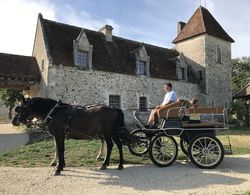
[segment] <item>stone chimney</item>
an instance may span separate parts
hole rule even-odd
[[[177,25],[177,35],[179,35],[181,31],[186,24],[187,23],[185,23],[181,21],[179,21]]]
[[[106,37],[106,41],[112,42],[112,33],[113,27],[109,25],[106,25],[100,29],[99,32],[102,32]]]

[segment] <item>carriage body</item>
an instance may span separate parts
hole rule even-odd
[[[188,108],[182,105],[176,107],[172,106],[171,108],[163,110],[159,110],[158,115],[163,119],[158,129],[147,129],[143,124],[138,111],[134,111],[133,114],[135,122],[139,129],[132,132],[133,135],[141,136],[141,145],[143,150],[136,152],[133,150],[133,146],[129,147],[131,152],[136,155],[141,155],[148,152],[152,162],[158,166],[163,167],[171,165],[175,161],[178,154],[178,146],[176,141],[176,137],[179,137],[180,142],[180,146],[184,154],[186,154],[194,164],[200,168],[215,168],[222,162],[225,154],[232,154],[231,144],[230,144],[227,109],[216,107],[206,107]],[[227,143],[223,145],[219,139],[222,135],[225,136]]]

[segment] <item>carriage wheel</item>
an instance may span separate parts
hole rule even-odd
[[[214,136],[206,134],[202,134],[202,135],[195,136],[190,143],[189,152],[189,157],[193,163],[194,164],[198,167],[200,168],[211,169],[216,167],[220,165],[224,157],[224,150],[222,145],[220,141]]]
[[[149,155],[152,162],[156,165],[160,167],[166,167],[170,165],[176,160],[178,153],[178,147],[176,142],[174,138],[169,136],[167,136],[164,134],[158,134],[152,141],[150,144],[149,151]]]
[[[184,139],[180,138],[180,146],[183,153],[188,156],[188,149],[189,145]]]
[[[137,156],[141,156],[146,153],[148,152],[149,145],[150,141],[148,137],[145,134],[143,130],[139,129],[136,129],[132,131],[131,134],[132,135],[139,137],[140,141],[135,143],[132,143],[128,145],[129,150],[132,154]]]

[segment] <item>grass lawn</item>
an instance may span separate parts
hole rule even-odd
[[[31,167],[35,167],[48,166],[54,157],[54,143],[52,139],[48,140],[42,141],[32,144],[25,145],[16,149],[0,153],[0,166],[10,166]],[[67,140],[65,143],[65,160],[67,166],[77,167],[81,166],[92,167],[101,166],[102,161],[96,161],[95,159],[99,150],[100,142],[99,140],[83,140],[79,141],[73,140]],[[250,154],[250,131],[234,131],[236,130],[230,132],[230,136],[233,152],[235,155],[242,154]],[[134,164],[147,164],[151,163],[150,159],[146,155],[142,157],[138,157],[131,154],[126,146],[124,146],[124,155],[125,163]],[[114,144],[114,148],[111,157],[111,165],[117,165],[119,158],[117,147]],[[188,158],[180,151],[179,151],[178,159],[185,160]],[[219,136],[219,139],[223,142],[227,141],[227,136]]]

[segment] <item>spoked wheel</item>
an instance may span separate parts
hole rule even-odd
[[[136,129],[131,132],[131,135],[137,136],[137,137],[139,140],[137,142],[129,144],[128,146],[129,150],[133,155],[140,156],[147,153],[149,148],[150,139],[146,136],[143,130],[139,129]]]
[[[156,165],[160,167],[166,167],[170,165],[176,160],[178,153],[178,147],[176,142],[174,138],[169,136],[167,136],[164,134],[159,134],[151,141],[149,149],[149,155],[152,162]]]
[[[197,167],[207,169],[211,169],[216,167],[220,165],[224,157],[224,150],[222,145],[220,141],[214,136],[203,134],[204,135],[199,135],[192,139],[190,143],[189,152],[189,157],[191,160]]]
[[[180,146],[183,153],[188,156],[188,149],[189,145],[184,139],[180,138]]]

